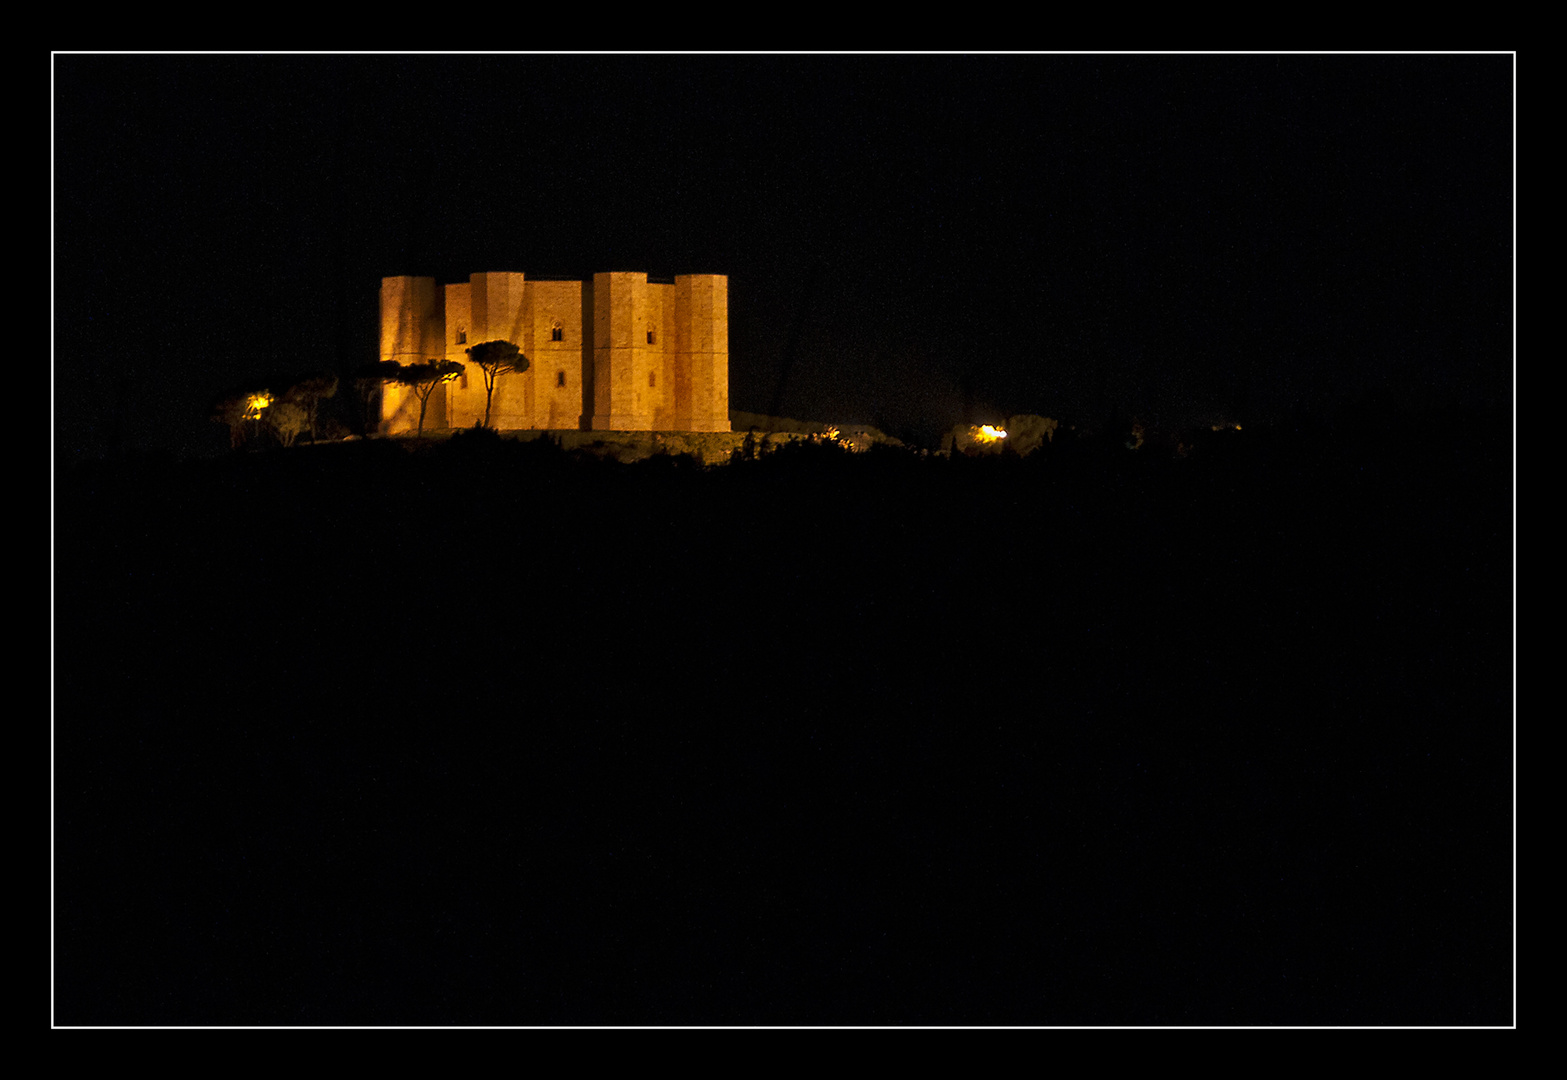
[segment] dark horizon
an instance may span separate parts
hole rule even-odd
[[[736,410],[925,430],[1023,412],[1089,422],[1115,410],[1170,424],[1330,413],[1368,397],[1406,408],[1512,404],[1512,55],[936,56],[147,56],[58,54],[54,59],[54,385],[56,448],[65,460],[124,449],[207,455],[224,445],[205,408],[225,388],[280,371],[349,370],[375,357],[379,279],[408,273],[450,282],[487,269],[580,279],[608,269],[730,276],[730,403]]]

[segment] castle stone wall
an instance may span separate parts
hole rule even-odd
[[[642,389],[647,377],[648,361],[646,349],[638,344],[637,327],[645,327],[648,311],[646,273],[597,273],[594,278],[594,406],[591,425],[594,430],[651,430],[651,418]]]
[[[444,355],[444,294],[430,277],[392,277],[381,280],[381,359],[406,364],[419,363]],[[381,432],[386,434],[417,430],[420,404],[412,389],[386,384],[382,390]],[[443,386],[432,393],[427,406],[425,426],[445,427],[445,398]]]
[[[499,340],[512,342],[525,350],[525,335],[532,322],[528,305],[528,290],[524,273],[489,272],[470,275],[470,284],[473,300],[473,327],[470,331],[468,346]],[[515,429],[533,427],[529,384],[516,376],[506,375],[497,379],[490,411],[490,424],[496,428]],[[470,365],[467,380],[472,404],[453,427],[470,427],[483,420],[485,407],[484,378],[478,368]]]
[[[673,429],[692,431],[729,431],[728,378],[727,277],[722,275],[688,275],[676,278],[677,323],[680,342],[674,365],[678,390]]]
[[[444,351],[441,355],[448,360],[465,361],[467,348],[475,342],[471,283],[452,283],[444,287],[445,303]],[[478,416],[483,416],[483,392],[482,379],[474,369],[468,369],[467,373],[456,381],[443,386],[449,401],[448,419],[452,427],[471,427],[475,393],[478,400]]]
[[[382,281],[382,359],[407,364],[441,357],[466,363],[468,349],[484,341],[505,340],[518,345],[530,362],[527,372],[499,377],[490,408],[490,425],[499,429],[727,431],[727,279],[720,275],[691,275],[671,283],[649,282],[645,273],[618,272],[595,275],[592,281],[528,281],[521,272],[490,272],[471,275],[470,281],[437,288],[433,278],[391,277]],[[433,392],[424,425],[426,431],[471,427],[485,418],[485,393],[482,373],[470,364],[465,375]],[[418,422],[418,401],[410,390],[388,386],[383,396],[383,433],[413,432]]]
[[[529,382],[533,396],[528,427],[559,430],[579,428],[584,411],[582,369],[583,345],[582,310],[583,283],[572,281],[536,281],[529,284],[530,296],[531,328],[525,336],[528,344],[518,343],[530,361],[529,370],[521,377]],[[553,340],[556,328],[561,331],[561,341]]]

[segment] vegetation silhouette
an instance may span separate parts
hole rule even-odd
[[[471,362],[480,369],[486,391],[486,407],[483,422],[483,427],[489,427],[491,407],[496,380],[505,374],[520,374],[528,369],[530,362],[515,344],[501,340],[494,340],[475,345],[465,350]]]
[[[337,375],[330,373],[314,373],[291,380],[282,400],[303,410],[305,419],[305,429],[309,431],[312,442],[316,441],[318,437],[320,402],[335,397],[339,381]]]
[[[210,411],[210,420],[223,425],[228,429],[231,449],[236,450],[242,446],[246,437],[246,427],[251,419],[251,398],[260,393],[266,393],[258,387],[234,388],[222,394],[213,401]]]
[[[409,388],[420,402],[419,418],[415,435],[421,438],[429,400],[437,386],[460,377],[464,371],[461,361],[432,359],[426,362],[396,366],[399,370],[389,379]]]
[[[379,425],[380,393],[385,384],[398,381],[402,374],[402,366],[395,361],[387,360],[366,364],[356,369],[352,379],[360,409],[357,418],[361,436],[368,437],[377,433]]]
[[[1028,456],[961,457],[800,441],[734,466],[652,460],[626,465],[478,427],[442,441],[366,440],[205,461],[83,463],[59,472],[56,602],[56,808],[56,1019],[63,1023],[1022,1023],[1506,1023],[1510,988],[1510,653],[1509,416],[1439,412],[1197,430],[1184,453],[1150,424],[1138,449],[1115,427],[1082,438],[1066,423]]]

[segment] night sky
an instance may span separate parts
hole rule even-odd
[[[66,459],[122,451],[220,453],[227,436],[206,414],[219,392],[281,371],[350,370],[376,357],[379,279],[424,274],[446,284],[491,269],[579,279],[610,270],[729,275],[731,407],[924,435],[954,422],[1033,412],[1088,423],[1116,411],[1167,425],[1325,413],[1373,400],[1405,409],[1512,399],[1513,56],[1488,55],[867,56],[282,56],[56,55],[53,70],[53,395],[57,451]]]

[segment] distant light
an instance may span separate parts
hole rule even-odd
[[[1004,429],[990,425],[981,425],[978,429],[975,438],[980,441],[989,442],[1006,438],[1008,434]]]
[[[821,432],[808,435],[810,441],[828,443],[852,452],[857,452],[865,448],[854,436],[846,438],[838,426],[826,426]]]
[[[246,418],[256,419],[275,401],[269,393],[262,392],[250,395],[247,400],[245,414]]]

